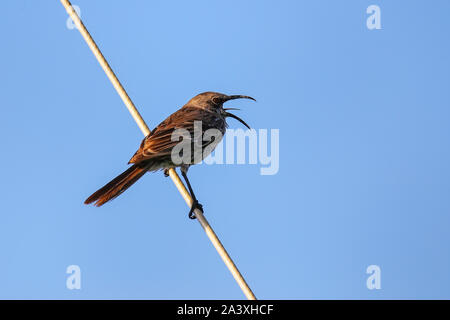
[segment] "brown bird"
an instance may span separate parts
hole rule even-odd
[[[89,197],[84,203],[89,204],[95,202],[95,206],[100,206],[117,197],[144,175],[148,171],[164,170],[166,176],[170,168],[180,167],[181,173],[187,184],[193,203],[189,212],[189,218],[194,219],[193,209],[198,208],[203,211],[202,205],[197,200],[187,176],[187,172],[190,166],[202,160],[209,155],[223,136],[228,126],[225,118],[230,117],[239,121],[250,129],[244,121],[235,115],[228,112],[228,110],[239,110],[231,108],[223,108],[223,104],[227,101],[241,98],[255,100],[251,97],[242,95],[229,95],[213,92],[204,92],[194,97],[185,105],[162,122],[144,138],[139,148],[128,163],[133,165]],[[191,150],[196,150],[196,144],[200,143],[201,158],[195,159],[195,151],[193,151],[188,161],[179,162],[174,160],[173,152],[175,147],[180,144],[180,139],[173,137],[174,133],[184,132],[189,134],[183,136],[182,142],[188,145]],[[218,130],[220,134],[219,140],[213,139],[203,142],[203,134],[210,129]],[[198,140],[194,136],[194,130],[200,122],[201,126],[201,136]],[[183,156],[184,149],[178,155]],[[204,149],[212,144],[209,148]]]

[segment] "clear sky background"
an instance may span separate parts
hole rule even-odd
[[[190,169],[191,180],[209,220],[257,296],[266,299],[333,299],[450,298],[450,89],[449,1],[310,1],[107,1],[77,0],[83,20],[151,128],[200,92],[213,91],[254,96],[259,102],[234,101],[227,106],[243,108],[237,113],[254,128],[280,129],[280,170],[275,176],[261,176],[259,165],[200,165]],[[117,199],[101,208],[83,205],[84,199],[123,170],[143,136],[77,30],[66,28],[67,15],[59,1],[2,1],[0,68],[1,107],[0,116],[1,151],[0,216],[0,298],[57,299],[131,298],[144,299],[240,299],[244,296],[199,225],[187,218],[188,208],[169,178],[160,173],[147,175]],[[366,289],[366,268],[373,264],[381,267],[381,290]],[[66,289],[66,267],[77,264],[81,269],[81,290]],[[382,30],[368,30],[366,8],[372,4],[380,5]],[[243,125],[231,120],[233,129]]]

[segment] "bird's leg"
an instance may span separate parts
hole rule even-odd
[[[169,169],[164,169],[164,175],[165,177],[169,177],[170,173],[169,175]]]
[[[189,167],[181,167],[181,170],[180,170],[185,181],[187,185],[191,196],[193,200],[193,202],[190,210],[188,214],[188,215],[190,219],[194,219],[196,218],[194,212],[192,212],[196,209],[199,209],[203,214],[203,207],[198,201],[195,195],[188,178],[187,175],[187,168]]]

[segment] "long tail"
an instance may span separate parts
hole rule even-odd
[[[97,207],[101,206],[105,203],[115,198],[127,189],[146,173],[148,169],[148,165],[139,164],[135,164],[129,168],[93,194],[85,200],[84,204],[90,204],[94,202]]]

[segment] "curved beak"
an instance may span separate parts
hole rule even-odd
[[[230,95],[225,98],[225,101],[237,99],[249,99],[255,101],[256,101],[255,99],[249,96],[243,95]]]
[[[223,109],[224,111],[223,113],[226,117],[230,117],[236,119],[249,129],[251,129],[249,125],[247,123],[237,116],[226,111],[229,110],[238,110],[240,109],[230,108],[225,108]],[[224,101],[225,102],[230,100],[241,99],[249,99],[255,101],[257,101],[255,99],[249,96],[243,95],[228,95],[230,96],[225,96]]]
[[[249,125],[247,123],[237,116],[228,112],[224,112],[224,114],[226,117],[230,117],[235,119],[242,123],[245,126],[249,129],[251,129]]]

